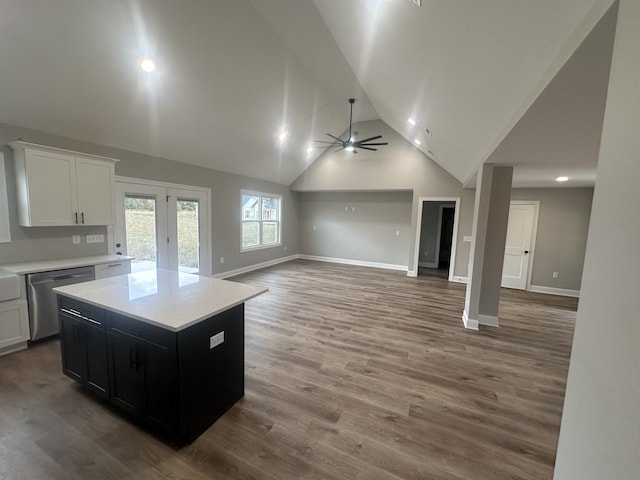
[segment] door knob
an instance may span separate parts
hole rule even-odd
[[[525,249],[524,254],[528,254],[529,252],[530,251],[526,250]]]

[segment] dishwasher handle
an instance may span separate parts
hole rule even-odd
[[[46,276],[48,277],[38,279],[34,278],[30,278],[29,282],[33,285],[38,285],[50,283],[57,282],[65,280],[80,278],[84,278],[93,279],[93,273],[89,271],[73,274],[67,274],[55,276]]]

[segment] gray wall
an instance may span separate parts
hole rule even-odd
[[[618,21],[593,204],[593,209],[585,259],[583,284],[577,316],[555,467],[555,479],[599,480],[603,479],[636,480],[640,478],[640,417],[638,410],[640,403],[640,285],[637,278],[640,267],[640,216],[637,212],[640,171],[640,137],[637,132],[640,121],[640,97],[637,93],[640,76],[640,3],[636,0],[620,0]]]
[[[419,263],[433,264],[433,268],[438,268],[435,264],[436,258],[438,225],[440,206],[443,205],[455,207],[455,203],[448,202],[426,201],[423,204],[420,238],[419,257]]]
[[[412,196],[411,192],[320,192],[316,193],[300,193],[299,198],[300,232],[300,253],[304,254],[397,265],[407,265],[407,253],[412,240],[410,236],[411,226]]]
[[[361,151],[356,155],[344,151],[338,152],[328,151],[309,167],[291,186],[293,190],[302,192],[323,191],[396,191],[405,190],[414,191],[411,210],[411,225],[404,254],[409,270],[413,270],[419,197],[444,197],[461,198],[461,209],[472,209],[473,201],[473,191],[463,189],[461,183],[382,121],[377,120],[355,124],[354,129],[359,132],[360,138],[381,134],[390,145],[383,146],[376,152]],[[455,275],[466,276],[468,260],[469,245],[462,246],[462,235],[470,235],[471,229],[472,213],[461,218],[458,240],[456,259]]]
[[[116,158],[120,160],[116,165],[116,175],[212,188],[212,272],[217,273],[244,267],[298,253],[298,218],[295,196],[286,186],[168,160],[57,136],[0,123],[0,146],[19,138],[24,141]],[[74,257],[106,253],[106,244],[89,244],[72,245],[71,234],[106,233],[106,227],[18,227],[12,150],[3,146],[7,169],[12,242],[0,244],[0,264],[51,258]],[[247,189],[283,195],[282,218],[282,246],[240,254],[240,189]],[[225,257],[225,264],[219,264],[220,257]]]
[[[593,193],[593,188],[549,188],[545,189],[513,189],[511,196],[511,200],[538,200],[540,204],[532,274],[532,285],[575,290],[580,290]],[[559,272],[559,278],[552,279],[553,272]]]

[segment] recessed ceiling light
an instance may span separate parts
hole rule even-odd
[[[408,118],[408,123],[412,125],[413,126],[417,125],[416,124],[416,122],[413,118],[409,117],[411,118]]]
[[[278,134],[278,138],[281,143],[285,140],[288,134],[288,132],[284,130]]]
[[[560,176],[556,178],[556,181],[560,182],[564,182],[568,181],[569,178],[566,176]]]
[[[140,61],[140,68],[144,71],[148,73],[149,73],[153,72],[156,68],[155,64],[151,59],[145,58]]]
[[[415,140],[414,138],[414,141],[416,145],[420,145],[421,144],[420,140],[416,138]]]

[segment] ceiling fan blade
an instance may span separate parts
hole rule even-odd
[[[318,140],[314,140],[314,141],[319,143],[334,144],[342,144],[342,142],[331,141],[333,142]]]
[[[342,147],[336,150],[334,151],[336,152],[340,152],[338,151],[344,150],[344,147]]]
[[[361,143],[360,146],[365,145],[365,146],[382,145],[388,145],[388,142],[381,142],[377,143]]]
[[[346,142],[339,138],[331,134],[327,133],[327,135],[334,139],[342,144]]]
[[[376,148],[372,148],[364,146],[359,146],[358,148],[364,149],[366,150],[377,151],[377,149]]]
[[[378,135],[366,139],[358,140],[358,142],[362,143],[377,139],[382,138],[382,135]]]

